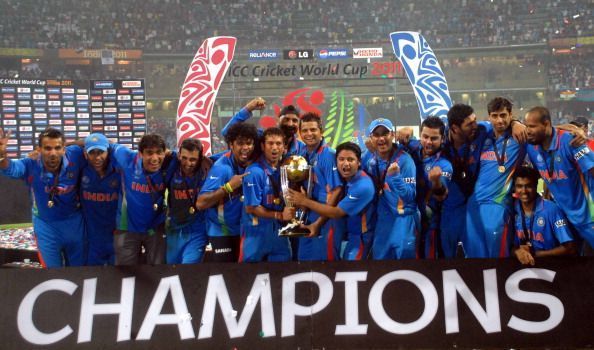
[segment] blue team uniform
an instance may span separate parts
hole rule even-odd
[[[375,212],[375,188],[372,180],[363,170],[359,170],[355,176],[346,183],[345,193],[343,199],[338,203],[337,207],[341,209],[347,214],[346,219],[346,227],[347,243],[343,255],[343,260],[361,260],[367,258],[373,240],[374,224],[373,216]]]
[[[116,168],[120,171],[122,180],[122,194],[119,199],[116,220],[116,229],[118,230],[150,235],[155,234],[157,228],[165,222],[164,201],[164,196],[166,185],[173,172],[171,164],[168,168],[152,173],[147,173],[142,166],[142,160],[138,151],[133,151],[122,145],[113,145],[111,150],[112,158],[116,163]],[[158,210],[153,210],[156,203]]]
[[[529,243],[534,251],[545,250],[550,250],[565,243],[573,241],[573,237],[567,225],[566,219],[562,212],[554,202],[546,200],[539,196],[535,200],[534,210],[532,214],[524,217],[524,224],[522,224],[521,204],[520,201],[515,201],[514,207],[515,211],[515,218],[514,222],[515,228],[515,246]],[[528,231],[524,233],[524,227]]]
[[[16,179],[23,179],[28,186],[32,207],[33,225],[42,264],[49,268],[62,267],[64,258],[65,266],[83,266],[86,262],[86,236],[83,217],[80,208],[78,186],[81,170],[86,164],[82,149],[77,146],[67,146],[59,173],[56,178],[53,173],[45,171],[42,159],[35,160],[27,158],[16,160],[10,160],[8,168],[0,171],[4,175]],[[51,209],[49,203],[50,199],[53,203]]]
[[[245,213],[242,218],[242,235],[239,262],[258,262],[262,261],[281,262],[291,260],[291,251],[288,238],[277,236],[282,224],[276,219],[264,218]],[[247,169],[248,174],[243,181],[244,205],[255,207],[261,206],[269,210],[279,212],[283,210],[281,185],[279,169],[272,168],[265,160],[263,155],[258,161],[250,165]],[[273,202],[277,199],[277,205]]]
[[[438,166],[441,168],[442,172],[440,180],[443,186],[448,189],[450,185],[453,170],[451,164],[448,160],[441,156],[441,151],[430,157],[424,158],[422,167],[423,173],[421,178],[425,185],[419,189],[418,183],[420,178],[417,178],[417,189],[421,194],[416,196],[423,201],[419,208],[422,216],[428,220],[426,230],[422,233],[425,237],[424,256],[431,259],[447,257],[454,257],[458,241],[456,237],[441,234],[440,227],[443,212],[443,203],[436,200],[431,194],[432,184],[428,177],[428,173],[433,167]],[[449,214],[445,212],[445,217]]]
[[[340,254],[344,231],[344,220],[340,219],[330,219],[321,227],[319,236],[311,238],[303,237],[299,238],[298,259],[301,261],[320,261],[324,260],[331,261],[340,259]],[[313,183],[312,198],[319,203],[327,204],[327,196],[329,192],[342,185],[342,181],[336,167],[335,152],[332,148],[330,148],[323,139],[317,149],[312,152],[307,152],[306,157],[307,161],[313,168]],[[307,221],[309,224],[314,222],[321,216],[313,211],[309,211]]]
[[[455,149],[452,142],[447,138],[444,141],[442,155],[449,160],[453,167],[452,180],[448,186],[448,195],[442,204],[442,213],[446,214],[441,216],[440,230],[440,234],[442,238],[442,247],[445,258],[451,258],[455,257],[458,242],[466,242],[466,209],[467,201],[473,192],[478,175],[480,162],[480,154],[488,134],[492,129],[491,124],[487,122],[478,122],[477,136],[471,143],[462,145],[459,149]],[[455,220],[451,220],[451,218],[462,218]]]
[[[442,156],[441,150],[431,157],[423,158],[421,142],[415,139],[410,141],[405,148],[415,162],[417,183],[416,188],[416,199],[421,217],[421,244],[419,248],[422,250],[422,257],[434,259],[439,257],[441,258],[445,257],[444,250],[448,250],[448,257],[454,256],[458,241],[457,236],[442,236],[440,230],[440,226],[442,210],[442,202],[438,202],[431,194],[432,184],[428,177],[428,173],[433,167],[438,166],[442,169],[441,183],[448,189],[453,170],[450,162]]]
[[[511,198],[512,178],[517,166],[521,164],[525,156],[525,147],[514,140],[508,131],[496,139],[492,130],[485,141],[481,151],[480,160],[480,169],[475,187],[474,194],[468,199],[466,220],[467,228],[467,234],[464,246],[467,257],[476,258],[486,258],[505,257],[509,256],[511,220]],[[503,172],[498,171],[500,166],[497,159],[497,154],[503,158]]]
[[[233,125],[237,123],[245,122],[252,117],[252,113],[246,108],[242,108],[236,113],[224,127],[220,133],[225,137],[229,128]],[[294,135],[292,142],[288,146],[285,156],[298,155],[305,156],[307,150],[306,146],[303,142],[299,140],[297,135]],[[258,128],[258,136],[262,137],[263,132],[263,128]],[[218,156],[215,158],[218,159]]]
[[[167,253],[166,260],[168,264],[191,264],[201,262],[204,255],[207,242],[205,211],[197,210],[195,206],[196,200],[205,180],[205,176],[200,170],[191,176],[184,176],[179,167],[179,162],[175,156],[172,161],[176,170],[168,184],[168,210],[166,223],[167,243]]]
[[[241,191],[236,191],[232,194],[224,197],[217,205],[206,210],[207,230],[208,237],[235,236],[239,236],[240,232],[240,219],[243,214],[243,204],[241,201]],[[202,188],[200,193],[209,193],[217,190],[231,179],[235,175],[240,175],[244,173],[245,169],[236,163],[230,150],[213,164]]]
[[[394,148],[389,163],[376,154],[369,158],[364,170],[373,178],[378,195],[377,210],[372,250],[374,260],[399,259],[416,258],[418,238],[420,227],[420,217],[415,199],[416,193],[416,170],[413,159],[401,146],[392,145]],[[397,162],[400,168],[400,173],[387,176],[386,170],[392,162]]]
[[[591,192],[594,187],[594,179],[588,171],[594,167],[594,154],[587,145],[576,147],[570,145],[573,135],[553,128],[552,140],[549,149],[545,150],[539,145],[528,145],[527,150],[530,160],[545,182],[556,202],[580,236],[587,240],[590,245],[594,247],[594,200]]]
[[[89,164],[83,169],[80,186],[80,194],[82,209],[86,226],[88,241],[88,254],[87,265],[113,265],[115,256],[113,238],[114,231],[116,227],[116,216],[121,186],[121,175],[116,170],[111,161],[107,167],[105,176],[101,177]]]

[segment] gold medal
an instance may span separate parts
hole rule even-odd
[[[47,204],[48,208],[52,208],[54,205],[54,201],[50,200],[49,200]]]
[[[244,201],[244,197],[242,194],[240,197],[240,201],[243,202]]]
[[[274,198],[273,203],[276,205],[280,205],[281,203],[281,202],[280,198]]]
[[[194,214],[196,211],[194,207],[189,207],[188,211],[189,211],[190,214]]]
[[[159,207],[157,203],[154,203],[153,205],[153,209],[154,211],[158,211]]]
[[[506,169],[504,165],[500,165],[498,168],[498,170],[500,173],[504,173]]]
[[[461,173],[461,177],[462,179],[466,178],[466,172],[462,171]]]
[[[379,192],[380,197],[383,193],[383,189],[380,189]]]

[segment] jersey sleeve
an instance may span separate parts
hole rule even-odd
[[[579,166],[582,172],[583,173],[587,173],[590,169],[594,168],[594,154],[586,144],[578,147],[574,147],[567,143],[568,150],[572,158]]]
[[[231,169],[227,165],[221,164],[215,164],[210,170],[203,186],[200,193],[207,193],[214,192],[226,183],[231,177]]]
[[[261,168],[255,166],[249,168],[249,174],[244,177],[243,184],[244,206],[252,206],[256,207],[262,204],[262,199],[266,194],[265,193],[266,175]]]
[[[342,181],[336,165],[335,154],[333,150],[332,151],[328,150],[328,152],[325,152],[323,157],[320,162],[319,166],[323,167],[322,168],[322,172],[326,180],[326,184],[331,191],[340,186],[342,186]]]
[[[339,202],[337,206],[350,216],[355,215],[361,212],[373,199],[375,191],[371,182],[363,182],[361,181],[355,185],[350,187],[347,192],[343,199]]]
[[[489,133],[493,130],[492,125],[489,121],[479,121],[478,124],[479,129],[481,128],[483,129],[485,133]]]
[[[567,225],[567,220],[565,216],[557,205],[553,203],[552,204],[549,211],[549,218],[553,224],[553,233],[555,237],[560,244],[573,241],[574,239]]]
[[[122,145],[114,144],[109,147],[111,157],[115,161],[114,164],[116,168],[121,169],[131,162],[136,155],[138,151],[134,151]]]
[[[226,137],[229,128],[235,124],[239,123],[244,122],[250,118],[251,118],[252,114],[251,112],[244,107],[239,110],[229,121],[223,128],[221,132],[222,137]]]
[[[9,160],[9,164],[8,168],[4,169],[0,169],[0,173],[8,177],[15,179],[25,179],[28,175],[28,165],[33,161],[28,158],[18,159],[19,160],[11,159]]]
[[[412,159],[408,154],[403,154],[398,160],[398,164],[400,168],[400,172],[397,174],[389,177],[389,185],[391,189],[397,193],[399,197],[406,201],[414,201],[416,194],[416,168]]]
[[[451,181],[453,172],[453,168],[450,162],[446,160],[440,164],[440,166],[442,171],[441,178],[440,178],[443,185],[447,188],[448,188]]]

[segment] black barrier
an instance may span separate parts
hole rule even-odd
[[[0,202],[0,225],[4,224],[23,223],[31,222],[31,205],[29,200],[27,187],[22,180],[15,180],[0,176],[0,189],[2,190],[2,194]]]
[[[45,348],[54,349],[145,349],[206,348],[210,349],[371,348],[429,348],[590,347],[594,342],[594,258],[541,259],[533,268],[523,268],[514,260],[477,260],[251,264],[207,264],[188,266],[77,268],[42,271],[11,269],[0,269],[3,300],[0,331],[3,349]]]

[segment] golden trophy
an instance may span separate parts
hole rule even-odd
[[[295,205],[286,198],[290,189],[301,191],[301,187],[305,187],[307,192],[307,196],[310,197],[313,186],[312,168],[304,157],[296,155],[292,155],[284,160],[280,168],[281,183],[281,187],[286,206],[293,207]],[[280,229],[278,235],[285,237],[289,237],[306,236],[310,234],[309,230],[301,228],[300,225],[305,223],[307,211],[299,207],[296,211],[295,216],[290,222]]]

